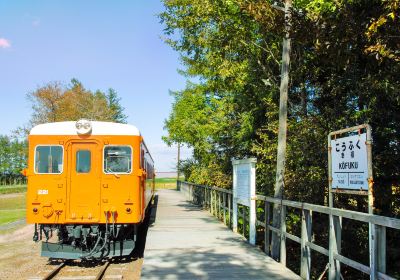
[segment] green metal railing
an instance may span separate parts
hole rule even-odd
[[[280,262],[286,266],[286,239],[289,239],[299,244],[301,249],[300,256],[300,276],[304,279],[310,279],[311,271],[311,255],[313,250],[328,257],[331,256],[332,261],[327,265],[327,269],[331,269],[335,272],[334,275],[330,274],[330,279],[341,279],[340,268],[341,263],[351,267],[366,274],[374,273],[380,279],[388,279],[393,280],[396,279],[386,274],[386,228],[400,230],[400,220],[392,218],[336,208],[332,208],[324,206],[279,199],[260,195],[256,195],[255,199],[258,205],[263,204],[264,208],[264,218],[261,222],[258,218],[255,223],[264,229],[263,243],[264,251],[267,255],[271,255],[271,234],[274,233],[280,236]],[[376,258],[377,262],[376,266],[371,267],[341,255],[342,218],[365,223],[371,223],[375,227],[376,235],[374,240],[377,250],[369,253],[376,254]],[[231,219],[232,215],[233,196],[232,191],[215,187],[194,184],[187,182],[177,181],[178,189],[186,196],[187,200],[208,210],[226,225],[232,229]],[[333,227],[329,227],[329,247],[325,248],[312,241],[312,219],[313,213],[325,214],[333,217]],[[286,221],[288,208],[296,209],[301,212],[301,235],[297,236],[288,232]],[[274,206],[281,206],[280,216],[281,224],[280,228],[276,228],[272,226],[272,210]],[[240,233],[246,237],[246,222],[250,220],[248,219],[245,207],[239,207],[238,216],[242,218],[242,229]]]

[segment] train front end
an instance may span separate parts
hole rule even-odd
[[[29,137],[29,160],[27,172],[28,180],[27,203],[27,222],[35,225],[33,241],[43,240],[41,255],[46,257],[68,259],[82,259],[127,256],[134,250],[138,229],[145,216],[146,208],[154,191],[145,187],[146,175],[141,159],[143,140],[137,128],[126,124],[81,120],[77,122],[48,123],[36,126],[31,131]]]

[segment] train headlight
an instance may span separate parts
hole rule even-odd
[[[82,120],[78,120],[75,125],[78,134],[89,134],[91,132],[92,128],[91,123],[90,121],[85,119],[80,119]]]

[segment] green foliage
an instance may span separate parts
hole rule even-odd
[[[3,135],[0,135],[0,184],[3,183],[9,184],[13,182],[15,178],[16,180],[23,176],[19,173],[26,167],[27,161],[27,141],[25,140],[22,141],[18,139]]]
[[[231,175],[231,157],[258,156],[258,190],[271,195],[275,177],[278,118],[279,62],[283,24],[282,13],[272,8],[269,1],[203,1],[165,1],[165,10],[160,17],[165,26],[168,44],[180,53],[185,69],[181,72],[188,77],[198,77],[198,84],[189,83],[183,91],[173,93],[175,100],[170,117],[166,121],[167,136],[163,139],[169,144],[183,142],[194,149],[193,160],[186,162],[184,167],[186,178],[192,178],[195,182],[229,186],[230,180],[215,179],[222,174]],[[293,43],[290,92],[289,97],[288,150],[286,164],[285,197],[324,204],[327,184],[326,136],[330,131],[366,122],[370,123],[374,129],[374,156],[376,180],[385,196],[390,196],[390,182],[398,185],[399,169],[395,162],[399,161],[399,109],[400,105],[399,80],[395,77],[400,65],[393,59],[383,61],[367,54],[365,48],[371,41],[372,37],[386,31],[372,23],[387,11],[396,12],[398,5],[383,1],[362,1],[300,0],[294,2],[293,29]],[[396,13],[388,15],[392,20],[396,19]],[[381,209],[389,215],[390,209]]]
[[[127,115],[124,114],[124,108],[120,105],[121,98],[118,97],[117,93],[114,89],[110,88],[107,92],[106,96],[107,100],[108,107],[110,108],[112,115],[112,120],[119,123],[126,123]]]
[[[328,182],[327,165],[327,136],[331,131],[368,122],[373,128],[374,189],[376,212],[383,215],[399,217],[400,155],[400,100],[399,25],[399,1],[374,0],[370,1],[352,0],[295,0],[291,35],[292,41],[288,118],[288,136],[284,196],[289,199],[321,204],[326,203]],[[160,17],[165,27],[166,41],[171,47],[180,53],[184,68],[181,73],[189,79],[194,78],[198,83],[188,83],[184,90],[173,93],[175,98],[172,112],[165,125],[168,135],[163,138],[168,144],[177,143],[186,144],[193,148],[193,158],[183,163],[182,168],[186,178],[196,183],[231,187],[231,158],[257,157],[257,191],[269,195],[273,194],[275,180],[277,148],[280,64],[284,26],[283,13],[271,7],[272,1],[250,0],[229,1],[225,0],[164,0],[165,10]],[[337,206],[365,212],[366,200],[344,197],[335,202]],[[364,231],[355,227],[351,230],[361,240],[366,237]],[[292,214],[290,224],[296,225],[298,216]],[[366,248],[360,246],[358,253]]]
[[[38,124],[50,122],[69,121],[75,121],[83,118],[91,120],[104,121],[108,121],[126,123],[127,116],[123,113],[124,109],[120,103],[121,99],[117,95],[116,91],[110,88],[106,93],[99,90],[93,92],[85,88],[81,82],[76,79],[72,79],[69,85],[64,86],[59,82],[50,82],[29,93],[27,97],[32,106],[32,115],[29,123],[24,127],[17,129],[16,133],[22,136],[26,136],[31,128]]]

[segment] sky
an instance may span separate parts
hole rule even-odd
[[[67,85],[72,78],[77,78],[88,89],[105,91],[109,88],[116,89],[129,122],[139,128],[154,159],[157,171],[170,171],[175,169],[177,156],[177,148],[166,146],[160,138],[167,133],[163,129],[164,121],[170,113],[173,100],[168,91],[182,90],[186,83],[185,78],[176,73],[181,67],[178,54],[162,41],[163,27],[157,15],[163,11],[163,5],[159,0],[142,1],[138,0],[132,1],[69,0],[59,1],[12,1],[0,0],[0,134],[9,135],[14,129],[27,123],[32,112],[26,94],[51,81],[59,81]],[[190,150],[183,147],[182,158],[190,157]]]

